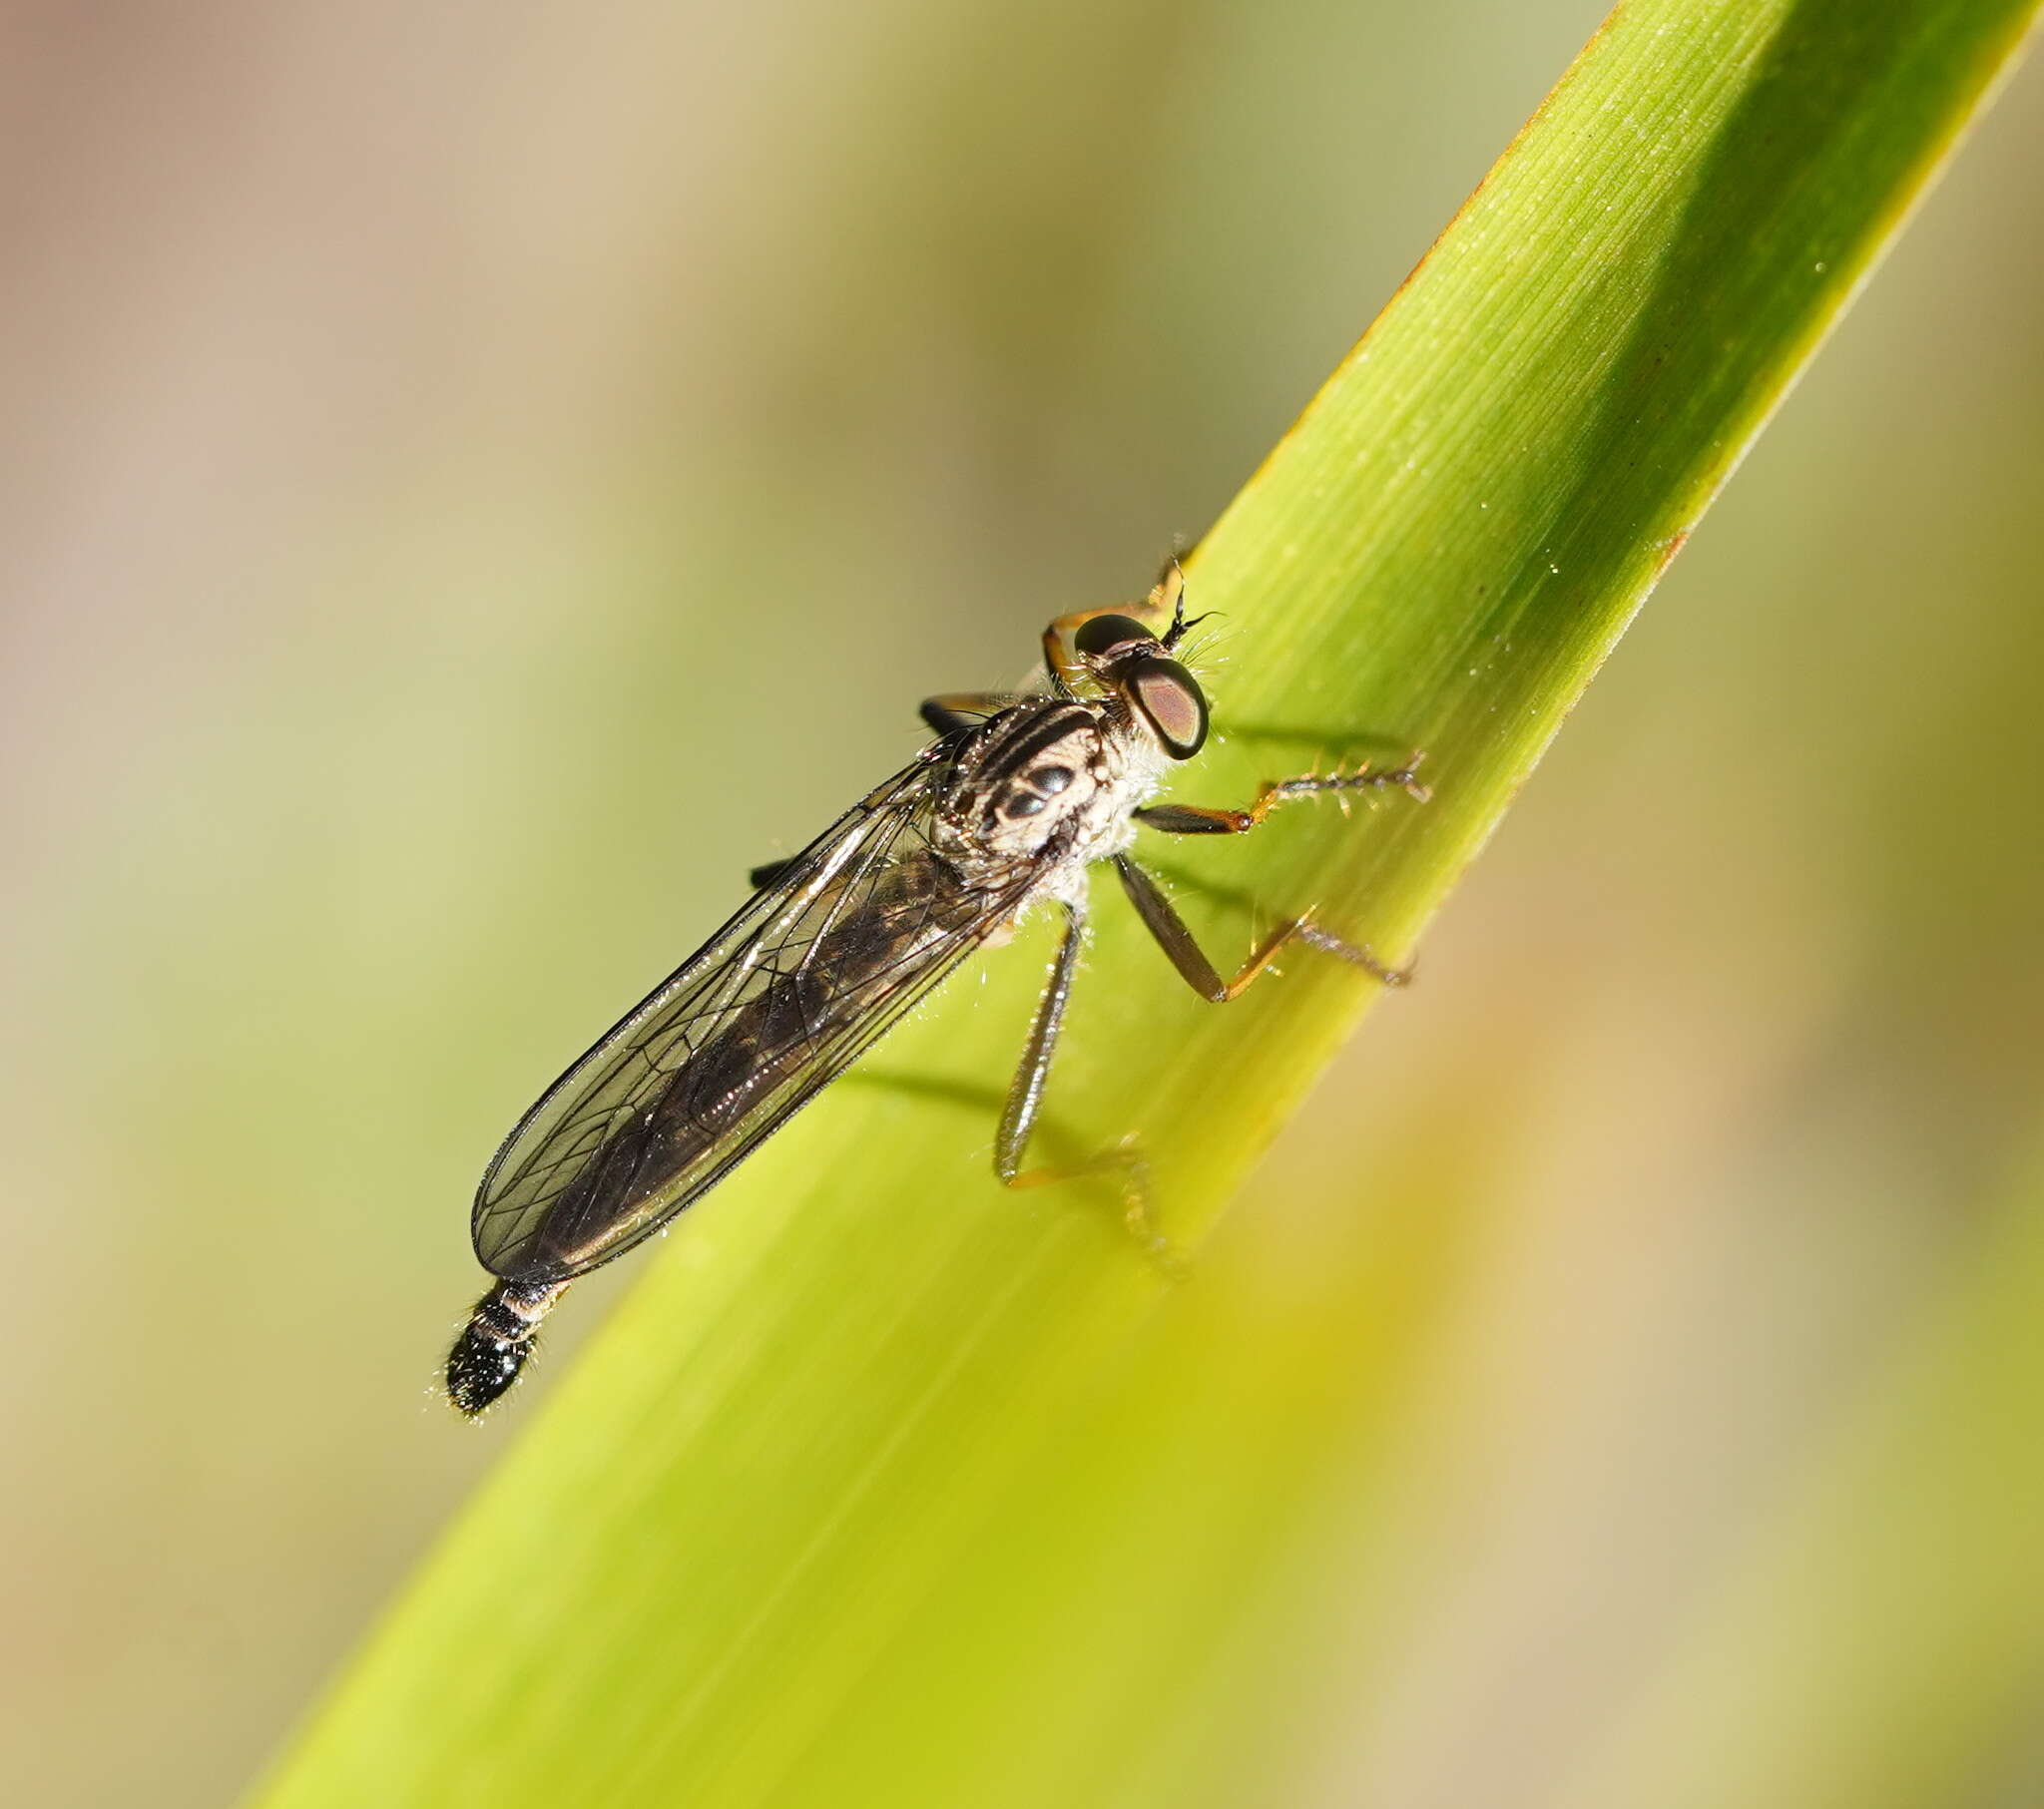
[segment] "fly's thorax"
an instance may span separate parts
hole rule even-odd
[[[1132,794],[1129,754],[1142,754],[1114,724],[1108,707],[1093,701],[1045,699],[1018,704],[988,721],[958,756],[957,771],[940,811],[936,851],[970,879],[1011,871],[1018,865],[1041,863],[1049,868],[1100,857],[1104,841],[1128,836],[1128,814],[1156,782],[1151,776]]]

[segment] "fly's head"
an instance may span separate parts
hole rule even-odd
[[[1079,664],[1119,704],[1124,717],[1173,761],[1188,760],[1200,751],[1209,733],[1209,707],[1204,692],[1190,671],[1172,656],[1188,628],[1182,598],[1171,625],[1161,639],[1133,617],[1111,614],[1094,616],[1079,625],[1071,640]]]

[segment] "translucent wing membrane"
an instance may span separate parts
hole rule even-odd
[[[784,867],[724,928],[563,1076],[508,1136],[483,1178],[472,1217],[475,1248],[484,1266],[515,1282],[565,1281],[619,1254],[663,1225],[778,1128],[1022,906],[1034,869],[969,887],[931,848],[931,828],[951,767],[942,742],[875,790]]]

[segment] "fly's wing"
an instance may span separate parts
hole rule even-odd
[[[1019,873],[992,888],[965,888],[929,850],[929,832],[948,763],[929,754],[879,787],[783,868],[716,935],[563,1076],[517,1126],[493,1159],[479,1187],[471,1229],[483,1266],[520,1283],[565,1280],[608,1260],[652,1233],[715,1182],[846,1067],[1026,901],[1031,874]]]

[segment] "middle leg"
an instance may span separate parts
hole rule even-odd
[[[1139,916],[1186,983],[1212,1003],[1226,1003],[1238,998],[1268,970],[1275,957],[1290,942],[1300,942],[1361,968],[1386,987],[1401,987],[1410,980],[1410,970],[1386,966],[1367,949],[1353,945],[1301,917],[1286,920],[1258,946],[1235,976],[1224,980],[1154,879],[1126,854],[1115,857],[1116,871]]]
[[[975,725],[1024,699],[1019,692],[951,692],[925,698],[919,706],[919,713],[927,726],[941,736]]]

